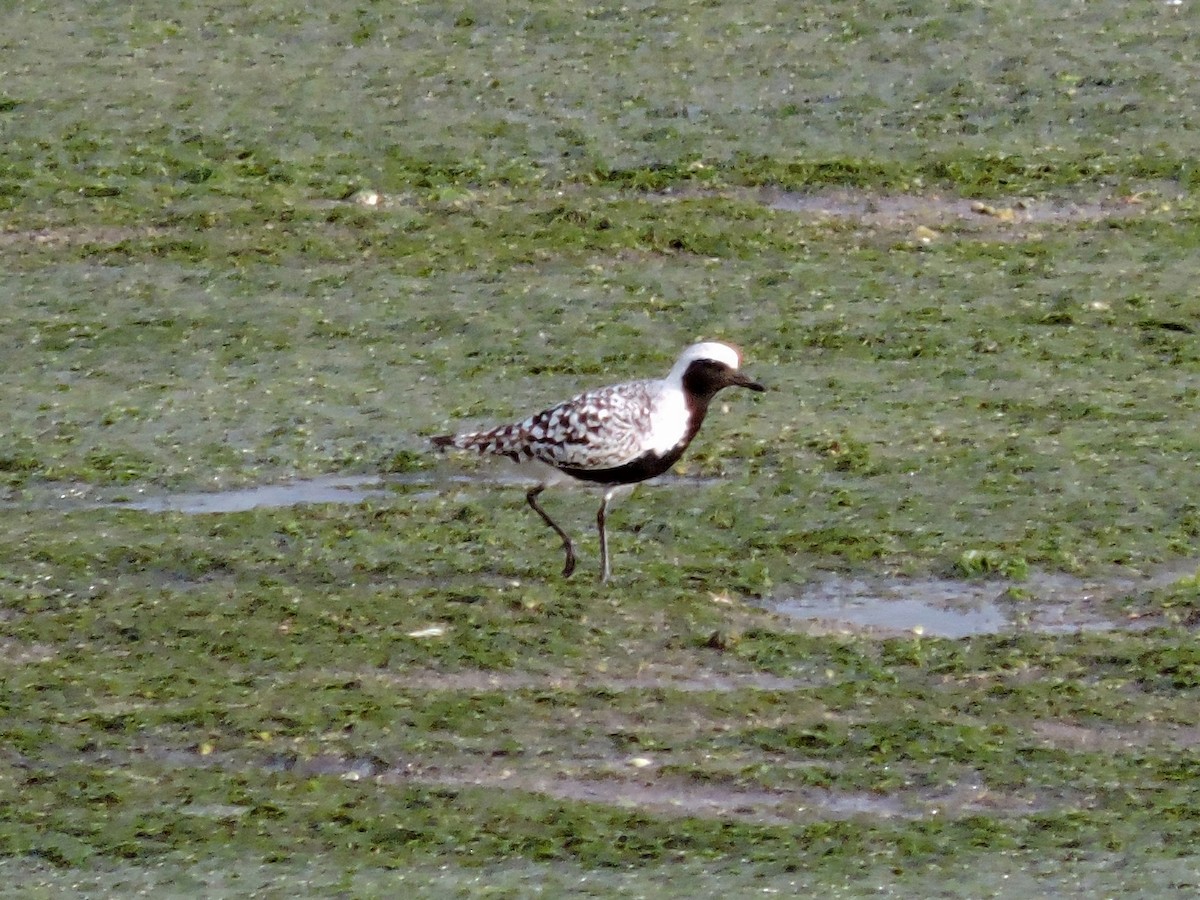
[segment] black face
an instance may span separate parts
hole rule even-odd
[[[683,386],[688,393],[701,398],[709,399],[722,389],[731,386],[739,386],[758,392],[764,391],[765,387],[741,373],[718,361],[709,359],[701,359],[692,362],[684,373]]]

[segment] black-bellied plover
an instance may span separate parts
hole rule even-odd
[[[740,372],[740,352],[732,346],[717,342],[699,342],[686,349],[665,378],[626,383],[592,390],[516,423],[486,430],[432,437],[433,446],[507,457],[516,462],[532,464],[538,471],[539,482],[526,493],[528,504],[561,539],[566,555],[563,576],[571,576],[577,562],[571,538],[542,508],[537,498],[548,485],[571,479],[606,487],[597,516],[601,555],[600,582],[607,581],[610,574],[606,530],[607,505],[619,489],[665,473],[682,455],[702,425],[712,398],[725,387],[738,386],[761,392],[765,387]]]

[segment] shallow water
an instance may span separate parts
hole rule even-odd
[[[947,579],[902,580],[889,581],[832,575],[801,587],[794,595],[787,592],[764,604],[771,610],[793,618],[818,622],[840,630],[872,629],[899,632],[917,632],[932,636],[958,638],[1001,631],[1012,626],[1009,618],[995,601],[1004,588],[993,583],[958,582]]]
[[[120,508],[154,512],[178,512],[190,514],[232,513],[264,508],[281,508],[295,505],[325,503],[357,503],[373,497],[385,497],[390,494],[378,477],[370,476],[329,477],[222,491],[171,494],[112,504]]]
[[[909,633],[948,638],[959,638],[1021,630],[1049,633],[1110,630],[1119,627],[1139,627],[1139,622],[1116,622],[1103,608],[1104,601],[1168,584],[1196,569],[1191,561],[1151,575],[1120,574],[1104,578],[1084,579],[1067,574],[1038,572],[1019,582],[938,578],[860,578],[832,574],[802,585],[785,588],[759,605],[772,611],[828,630]],[[1029,600],[1014,599],[1013,593],[1029,596]]]
[[[62,491],[57,494],[54,505],[67,506],[78,504],[93,507],[110,507],[150,512],[177,512],[187,514],[216,514],[324,503],[355,504],[368,499],[395,497],[394,487],[425,486],[434,494],[441,488],[466,485],[513,486],[531,484],[529,479],[510,474],[491,474],[483,475],[461,474],[450,475],[418,473],[410,475],[374,476],[330,476],[224,490],[143,496],[137,500],[97,501],[85,492]],[[689,485],[696,486],[715,483],[720,479],[676,476],[662,476],[644,483],[653,486]]]

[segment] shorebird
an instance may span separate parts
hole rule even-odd
[[[664,473],[682,456],[701,426],[713,397],[724,388],[737,385],[760,393],[766,388],[740,372],[740,351],[719,341],[693,344],[683,352],[665,378],[617,384],[592,390],[515,423],[484,430],[432,437],[432,445],[506,457],[534,467],[539,481],[525,494],[528,504],[561,539],[565,553],[564,576],[569,578],[577,563],[571,537],[544,511],[537,498],[548,486],[570,480],[600,485],[605,489],[597,517],[601,556],[600,582],[605,582],[611,577],[605,521],[609,504],[619,490]]]

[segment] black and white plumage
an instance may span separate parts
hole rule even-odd
[[[529,506],[561,537],[566,555],[563,576],[570,576],[575,567],[575,552],[570,537],[543,509],[536,498],[548,486],[568,479],[606,487],[597,518],[601,552],[601,582],[610,576],[606,530],[606,515],[609,502],[622,486],[632,485],[666,472],[682,455],[699,430],[714,395],[725,387],[738,386],[761,392],[765,388],[739,371],[741,359],[737,348],[718,342],[701,342],[686,349],[665,378],[619,384],[592,390],[515,423],[481,431],[433,437],[433,446],[507,457],[516,462],[532,464],[540,470],[540,481],[526,493]]]

